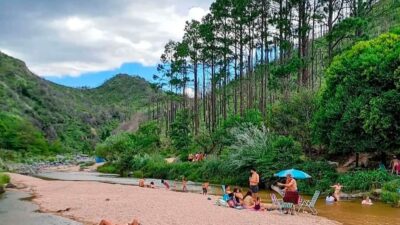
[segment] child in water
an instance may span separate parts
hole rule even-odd
[[[361,204],[364,205],[373,205],[373,204],[370,198],[368,197],[370,196],[366,196],[364,200],[363,200]]]

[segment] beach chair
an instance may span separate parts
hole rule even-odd
[[[303,200],[301,205],[300,206],[298,210],[299,213],[302,208],[309,208],[312,214],[316,215],[318,213],[315,207],[315,205],[317,201],[320,194],[320,191],[316,190],[311,200]]]
[[[281,205],[282,209],[281,210],[282,214],[284,210],[292,210],[292,214],[294,215],[295,214],[294,205],[293,203],[289,202],[282,202]]]
[[[270,194],[273,206],[277,207],[281,213],[283,212],[282,209],[283,207],[282,206],[283,200],[281,199],[277,199],[276,195],[274,194]]]

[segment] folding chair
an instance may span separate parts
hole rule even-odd
[[[318,213],[315,207],[315,205],[317,201],[320,194],[320,191],[316,190],[311,200],[303,200],[301,205],[300,206],[298,210],[299,213],[300,211],[303,207],[305,207],[309,208],[312,214],[316,215]]]

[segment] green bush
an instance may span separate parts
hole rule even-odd
[[[135,178],[144,178],[144,174],[143,171],[139,170],[135,170],[137,171],[133,171],[132,176]]]
[[[344,187],[345,185],[344,191],[346,192],[359,191],[369,191],[374,187],[378,186],[393,179],[393,176],[391,175],[387,172],[383,170],[375,170],[371,171],[358,171],[350,172],[343,174],[339,175],[338,182],[340,182]]]
[[[118,174],[119,172],[119,170],[115,167],[116,166],[110,163],[106,163],[103,165],[98,167],[97,170],[97,171],[101,173]]]
[[[129,133],[125,132],[115,135],[108,137],[103,143],[96,145],[96,155],[100,156],[104,158],[113,163],[114,167],[118,170],[121,175],[130,171],[136,170],[134,167],[135,163],[134,162],[136,156],[142,154],[157,152],[159,152],[160,142],[160,130],[157,123],[155,121],[151,121],[141,125],[136,133]]]
[[[61,151],[60,146],[58,146],[58,141],[53,143],[49,143],[45,138],[43,134],[28,121],[19,116],[4,112],[0,112],[0,149],[6,149],[16,151],[22,154],[47,155],[57,152]]]
[[[253,167],[259,171],[264,178],[269,178],[277,171],[291,168],[296,164],[301,162],[302,152],[299,144],[290,137],[281,136],[270,132],[264,127],[259,128],[250,124],[245,124],[240,127],[230,130],[235,138],[235,142],[230,147],[226,153],[226,157],[224,163],[230,171],[235,171],[235,176],[238,176],[241,182],[247,183],[250,169]]]
[[[391,151],[400,147],[400,116],[399,112],[400,104],[400,85],[399,81],[400,67],[400,35],[392,34],[385,34],[373,40],[360,42],[352,47],[352,49],[335,58],[326,73],[326,81],[321,90],[318,102],[318,108],[313,119],[312,131],[315,143],[324,145],[334,154],[344,154],[356,152],[376,151],[378,150]]]
[[[0,186],[2,186],[10,182],[10,177],[8,175],[1,173],[0,174]]]
[[[279,101],[270,106],[268,110],[267,119],[267,125],[275,132],[282,135],[288,135],[293,136],[296,140],[300,142],[304,150],[311,149],[312,144],[311,125],[312,117],[315,110],[315,95],[312,91],[302,90],[301,92],[297,93],[291,98],[288,100],[283,101]]]
[[[298,188],[300,192],[308,194],[313,194],[317,190],[322,191],[320,192],[328,193],[332,191],[331,185],[335,183],[338,177],[338,175],[335,169],[325,161],[308,160],[298,165],[297,164],[297,168],[306,172],[311,175],[311,179],[304,180],[298,181]]]
[[[389,204],[392,204],[393,206],[400,207],[400,180],[399,178],[395,179],[395,180],[387,182],[383,185],[381,197],[382,201],[383,201]]]

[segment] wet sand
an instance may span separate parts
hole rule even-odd
[[[0,224],[5,225],[69,225],[80,225],[82,224],[62,217],[49,214],[41,213],[35,211],[39,210],[37,205],[29,201],[30,197],[30,194],[16,191],[12,190],[8,190],[8,191],[0,196]]]
[[[258,212],[247,210],[237,210],[213,205],[217,197],[211,195],[212,201],[203,195],[191,193],[181,193],[159,189],[150,189],[133,186],[92,182],[62,181],[48,181],[36,178],[15,174],[10,174],[13,183],[26,186],[25,191],[32,192],[36,197],[32,200],[40,206],[41,211],[55,213],[81,222],[85,224],[97,224],[102,219],[107,219],[120,224],[125,224],[134,218],[138,218],[141,223],[145,225],[214,225],[237,224],[241,225],[250,224],[255,225],[260,224],[283,225],[308,224],[335,225],[339,223],[322,217],[305,214],[293,215],[283,215],[276,211],[268,212]]]

